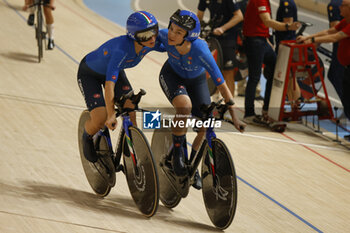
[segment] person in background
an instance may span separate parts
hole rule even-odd
[[[332,59],[328,72],[328,78],[332,84],[336,91],[340,99],[342,98],[342,86],[344,75],[344,68],[339,62],[337,57],[338,43],[338,42],[334,43],[333,42],[332,55]],[[331,0],[329,4],[327,5],[327,9],[329,24],[329,28],[333,27],[340,22],[343,18],[340,13],[340,9],[339,8],[342,2],[342,0]]]
[[[55,9],[54,0],[43,0],[44,4],[43,10],[44,12],[45,19],[47,32],[48,34],[48,44],[47,49],[51,50],[55,47],[54,40],[54,18],[52,12]],[[34,2],[34,0],[25,0],[25,4],[22,9],[25,11],[28,9],[29,11],[29,15],[27,20],[27,24],[30,26],[34,25],[35,15],[34,16],[35,11],[35,7],[31,7],[31,6]]]
[[[339,7],[341,15],[344,17],[339,23],[334,26],[330,28],[308,36],[300,36],[297,38],[297,42],[306,44],[311,43],[334,43],[338,42],[337,58],[340,63],[344,68],[344,73],[342,85],[342,95],[341,99],[344,107],[344,112],[347,118],[350,119],[350,0],[343,0]]]
[[[276,60],[276,55],[269,40],[270,34],[269,28],[275,29],[277,31],[287,31],[292,30],[294,31],[298,29],[300,25],[298,22],[288,23],[279,22],[271,18],[271,9],[269,0],[249,0],[245,13],[243,25],[244,45],[248,61],[248,72],[249,72],[247,85],[245,95],[245,113],[244,120],[246,123],[264,125],[266,124],[267,112],[269,103]],[[254,103],[256,87],[260,79],[262,67],[265,63],[264,76],[267,79],[264,98],[263,113],[263,117],[255,114]]]
[[[235,87],[234,72],[235,53],[236,47],[237,30],[239,29],[236,25],[243,21],[243,15],[238,5],[235,0],[200,0],[198,6],[197,16],[200,21],[204,20],[203,19],[204,13],[206,9],[209,9],[210,15],[210,21],[213,26],[213,33],[218,40],[221,46],[223,53],[223,62],[224,66],[222,72],[227,85],[231,92],[232,96],[234,96]]]
[[[280,22],[292,24],[294,22],[298,21],[297,12],[297,7],[294,1],[295,0],[280,0],[279,6],[277,10],[276,20]],[[287,93],[288,100],[292,103],[292,107],[298,105],[294,104],[301,96],[301,91],[296,79],[294,81],[290,79],[288,84]],[[296,32],[291,30],[287,30],[289,31],[276,31],[275,34],[276,46],[275,51],[277,55],[280,42],[284,40],[296,40]]]

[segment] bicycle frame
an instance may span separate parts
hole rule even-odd
[[[130,154],[132,157],[133,162],[135,167],[137,168],[137,159],[135,155],[135,152],[131,137],[129,129],[129,127],[133,126],[133,125],[130,119],[130,117],[127,113],[127,115],[123,115],[123,127],[126,137],[128,147]],[[120,139],[121,141],[121,138]]]
[[[213,176],[214,177],[215,177],[215,163],[214,156],[212,150],[212,139],[217,137],[216,136],[216,135],[213,128],[209,127],[206,131],[206,136],[205,140],[203,140],[200,146],[200,148],[195,155],[189,162],[190,166],[190,172],[189,177],[193,177],[199,165],[199,164],[203,157],[206,144],[205,142],[207,142],[208,146],[209,159],[210,165],[210,169]],[[213,182],[215,186],[216,184],[215,178]],[[187,151],[186,150],[185,155],[187,155]]]

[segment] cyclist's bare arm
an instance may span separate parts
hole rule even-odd
[[[232,118],[232,122],[234,123],[235,127],[238,131],[243,132],[246,125],[244,122],[240,121],[235,112],[234,107],[235,106],[230,106],[229,109],[228,109]],[[231,99],[233,102],[233,97],[228,87],[225,82],[217,86],[217,87],[224,99],[226,103],[230,101]]]
[[[114,105],[114,91],[115,83],[112,81],[106,81],[105,84],[105,102],[106,106],[107,114],[106,126],[110,129],[113,130],[115,129],[117,125],[115,108]]]
[[[263,22],[266,27],[270,27],[278,31],[287,31],[286,23],[283,22],[279,22],[271,18],[270,14],[266,12],[264,13],[260,13],[259,16]],[[288,22],[288,30],[292,30],[294,31],[296,30],[300,27],[300,23],[296,22],[294,22],[290,24]]]

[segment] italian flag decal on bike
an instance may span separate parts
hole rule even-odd
[[[214,159],[212,149],[210,146],[208,149],[209,156],[210,164],[213,174],[214,178],[215,176],[214,162],[213,157]]]
[[[129,136],[127,135],[126,134],[126,139],[128,146],[130,154],[133,160],[133,163],[136,164],[135,157],[134,152],[133,154],[134,150],[133,152],[133,146]]]

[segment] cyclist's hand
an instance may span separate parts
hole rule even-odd
[[[107,117],[107,119],[105,123],[106,126],[111,130],[112,130],[116,129],[117,125],[117,120],[115,114],[114,114],[111,116]]]
[[[215,28],[213,31],[213,34],[216,35],[220,36],[221,35],[225,32],[224,31],[221,27],[217,27],[219,28]]]
[[[237,130],[243,133],[245,129],[245,128],[247,125],[242,121],[237,118],[232,118],[233,120],[234,125]]]

